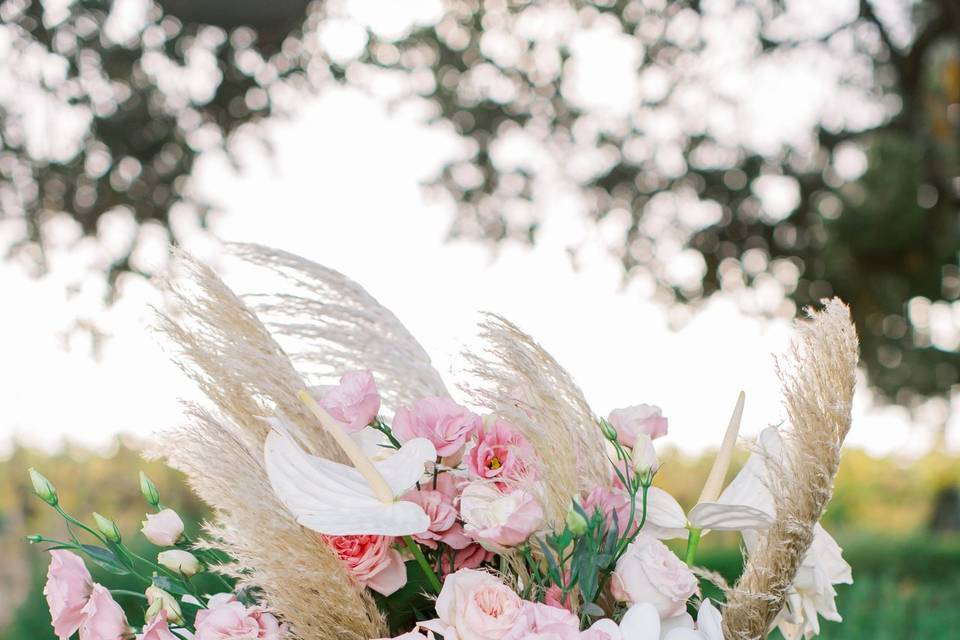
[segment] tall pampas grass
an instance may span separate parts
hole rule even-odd
[[[579,388],[565,370],[533,339],[504,318],[487,313],[480,325],[480,337],[484,344],[481,351],[464,353],[470,381],[462,386],[474,403],[511,422],[527,439],[536,452],[545,489],[545,512],[549,523],[558,524],[562,522],[573,498],[582,490],[609,484],[609,462],[606,458],[606,445],[595,418]]]
[[[728,594],[723,619],[724,637],[731,640],[764,638],[781,609],[801,563],[812,542],[814,529],[832,495],[834,479],[839,466],[841,446],[849,430],[858,356],[857,336],[847,307],[838,299],[832,299],[818,312],[810,311],[810,321],[799,324],[797,337],[789,354],[776,362],[782,384],[789,425],[784,434],[785,459],[774,462],[779,472],[770,487],[775,499],[776,520],[761,538],[758,546],[748,558],[741,578]]]
[[[254,296],[255,308],[266,316],[277,335],[287,339],[297,359],[293,362],[258,316],[207,267],[182,254],[176,262],[177,273],[164,282],[175,312],[159,315],[159,329],[170,338],[178,364],[196,383],[207,401],[188,406],[188,424],[161,436],[152,452],[187,474],[191,486],[214,510],[215,520],[207,530],[234,560],[220,570],[260,589],[266,605],[282,614],[295,636],[306,640],[345,638],[360,640],[387,635],[387,626],[369,594],[350,579],[336,555],[315,533],[300,526],[273,493],[263,466],[263,442],[270,429],[264,417],[283,414],[292,424],[293,435],[312,453],[345,462],[343,453],[329,435],[316,425],[297,397],[306,377],[313,383],[346,368],[372,368],[382,375],[384,395],[400,403],[427,393],[443,393],[443,385],[422,349],[394,316],[357,285],[338,273],[290,255],[251,245],[234,248],[240,259],[265,268],[283,282],[266,283],[278,294]]]

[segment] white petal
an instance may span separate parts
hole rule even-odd
[[[749,529],[766,529],[772,522],[770,516],[761,510],[750,506],[739,504],[708,503],[697,504],[690,512],[688,518],[691,525],[697,528],[705,530],[738,531]]]
[[[853,581],[851,567],[842,557],[842,550],[829,533],[819,524],[819,523],[815,526],[813,542],[804,560],[804,565],[813,560],[821,568],[832,584],[852,584]]]
[[[649,603],[639,603],[630,607],[621,620],[620,629],[624,640],[660,640],[660,617],[655,607]]]
[[[387,504],[374,499],[374,503],[355,506],[347,509],[309,511],[305,510],[295,514],[299,523],[306,527],[327,535],[371,535],[400,536],[418,534],[428,530],[431,520],[419,505],[411,502],[403,501]]]
[[[667,492],[656,487],[650,487],[647,496],[647,514],[643,529],[647,533],[659,539],[686,538],[688,534],[686,517],[682,508],[676,500]],[[642,495],[638,494],[637,500],[642,501]]]
[[[376,462],[375,466],[385,480],[395,496],[401,496],[414,486],[424,475],[426,462],[436,459],[436,451],[434,445],[428,440],[424,438],[415,438],[404,443],[398,451],[384,461]]]
[[[709,640],[723,640],[722,625],[722,618],[720,612],[714,607],[709,599],[704,599],[700,606],[697,617],[697,626],[700,633]]]

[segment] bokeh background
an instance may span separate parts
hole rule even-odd
[[[607,1],[299,0],[0,0],[0,495],[0,639],[53,638],[40,592],[46,560],[21,537],[60,526],[30,493],[25,468],[35,465],[52,479],[72,512],[111,514],[132,539],[143,513],[135,472],[148,469],[169,502],[197,521],[205,511],[176,474],[138,458],[147,434],[175,424],[190,389],[149,332],[153,306],[165,304],[150,281],[167,268],[171,243],[212,262],[234,279],[223,242],[256,241],[298,253],[348,273],[399,315],[452,377],[478,308],[502,312],[540,340],[578,379],[598,413],[642,401],[661,405],[671,422],[659,482],[688,504],[694,500],[739,388],[747,392],[745,436],[782,421],[772,356],[788,347],[791,321],[810,303],[835,294],[850,302],[862,341],[862,367],[854,424],[826,524],[845,548],[857,583],[839,588],[844,624],[824,624],[825,638],[949,638],[960,625],[960,398],[960,5],[954,0],[613,0]],[[713,535],[704,541],[704,561],[735,575],[741,558],[736,539]]]

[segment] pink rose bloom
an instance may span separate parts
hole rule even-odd
[[[523,603],[519,596],[491,574],[482,571],[463,569],[446,577],[436,603],[437,619],[421,623],[421,627],[439,633],[445,637],[460,640],[501,640],[513,627],[520,613]]]
[[[330,545],[353,578],[361,584],[387,597],[402,587],[406,582],[406,570],[401,555],[392,546],[394,540],[392,537],[372,535],[350,535],[346,536],[323,536],[326,542]]]
[[[326,388],[319,403],[331,416],[344,425],[347,431],[356,432],[371,424],[379,412],[381,401],[374,379],[370,371],[355,371],[344,374],[340,379],[339,385]]]
[[[157,615],[143,629],[143,633],[136,636],[136,640],[179,640],[169,629],[166,618],[162,615]]]
[[[546,604],[530,602],[524,602],[521,612],[512,629],[504,636],[502,640],[525,640],[529,638],[541,638],[553,640],[580,640],[579,618],[567,610],[550,606]]]
[[[276,618],[259,607],[247,607],[240,603],[232,593],[220,593],[210,598],[207,609],[202,609],[196,614],[194,640],[281,640],[281,627]]]
[[[396,413],[392,427],[394,434],[403,442],[418,437],[424,437],[433,443],[439,456],[444,457],[458,453],[481,424],[481,419],[476,415],[447,397],[428,397],[417,401],[412,408],[401,408]]]
[[[79,636],[81,640],[121,640],[129,635],[131,631],[122,608],[114,601],[109,591],[101,585],[94,583],[90,598],[82,609],[83,617],[79,630]]]
[[[462,525],[457,521],[458,513],[450,496],[438,490],[412,490],[405,495],[403,499],[419,505],[430,518],[431,522],[427,531],[412,536],[416,541],[432,549],[436,549],[440,541],[455,549],[462,549],[471,544],[472,540],[464,534]]]
[[[174,546],[182,536],[184,529],[184,525],[178,514],[171,509],[167,508],[155,514],[146,514],[147,520],[142,522],[142,533],[152,543],[159,546]]]
[[[488,483],[477,481],[466,486],[461,494],[460,511],[465,524],[465,532],[487,548],[491,545],[498,547],[507,547],[520,545],[543,524],[544,512],[537,498],[527,490],[519,488],[509,492],[505,492]]]
[[[451,567],[451,555],[448,553],[441,554],[440,563],[441,573],[445,575],[451,573],[464,569],[475,569],[480,567],[483,563],[491,561],[496,554],[485,549],[480,544],[472,543],[466,547],[457,551],[452,557],[453,564]]]
[[[652,405],[643,404],[612,410],[607,419],[617,432],[620,442],[631,448],[635,445],[637,434],[645,434],[654,439],[666,435],[668,430],[668,419],[662,416],[661,408]]]
[[[514,480],[527,476],[532,467],[533,451],[526,439],[506,421],[498,419],[490,426],[483,426],[478,430],[476,443],[470,450],[466,458],[467,469],[474,477],[493,480]]]
[[[608,528],[612,528],[615,512],[618,526],[618,533],[622,536],[629,520],[630,514],[630,496],[626,491],[620,488],[601,487],[593,489],[587,496],[582,505],[586,513],[592,516],[595,510],[599,509],[606,519]],[[634,520],[629,533],[633,533],[637,530],[642,514],[642,506],[638,504],[635,509]]]
[[[47,581],[43,591],[46,597],[51,615],[55,635],[62,640],[68,640],[80,627],[83,617],[82,609],[87,603],[93,590],[93,583],[90,574],[81,558],[75,554],[64,550],[50,550],[51,559],[47,575]]]
[[[625,553],[618,561],[611,582],[611,593],[617,600],[632,603],[648,603],[654,606],[662,620],[685,613],[687,600],[698,590],[698,582],[688,567],[660,541],[647,534],[641,533],[628,547]]]

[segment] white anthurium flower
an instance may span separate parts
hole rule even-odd
[[[590,627],[590,631],[598,631],[604,633],[612,640],[723,640],[721,624],[721,615],[708,599],[702,601],[697,617],[696,625],[687,613],[662,621],[655,607],[649,603],[638,603],[630,607],[623,617],[619,625],[609,619],[600,620]]]
[[[277,496],[303,526],[327,535],[376,535],[401,536],[422,533],[429,528],[430,518],[418,504],[398,499],[423,477],[426,462],[436,460],[434,444],[423,438],[411,439],[387,459],[375,462],[366,457],[359,446],[314,402],[302,393],[304,401],[334,437],[354,464],[350,466],[308,454],[294,441],[287,423],[281,419],[270,419],[275,428],[268,436],[265,443],[265,466],[268,477]]]

